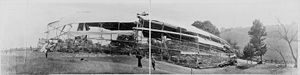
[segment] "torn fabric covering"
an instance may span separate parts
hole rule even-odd
[[[69,31],[65,33],[67,34],[76,35],[74,36],[79,35],[94,35],[107,34],[116,34],[127,35],[134,34],[134,31],[104,31],[106,32],[102,31],[104,32],[94,31]]]
[[[48,45],[48,43],[45,43],[39,51],[42,52],[46,53],[47,49],[46,49]]]
[[[60,21],[58,20],[55,21],[50,23],[47,25],[51,27],[58,26]]]

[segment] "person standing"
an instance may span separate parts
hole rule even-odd
[[[45,56],[47,59],[48,54],[48,50],[46,50],[45,52]]]
[[[55,46],[56,44],[52,42],[49,43],[51,44],[47,44],[47,47],[45,53],[46,59],[48,56],[48,52],[50,52],[50,50],[54,50],[55,48]]]
[[[45,50],[42,51],[45,52],[45,56],[47,59],[48,55],[48,51],[50,50],[51,43],[48,41],[46,41],[45,47],[44,45]]]
[[[141,54],[137,54],[139,55],[136,55],[136,57],[138,60],[138,67],[142,68],[141,58],[142,59],[143,58]]]
[[[47,47],[45,53],[46,59],[48,57],[48,53],[50,49],[51,51],[53,43],[51,41],[48,45],[47,43]]]
[[[152,56],[151,61],[152,59],[152,66],[155,71],[155,60]]]

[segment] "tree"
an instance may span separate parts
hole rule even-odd
[[[243,56],[242,55],[242,52],[241,54],[239,50],[240,48],[241,47],[237,46],[238,43],[234,41],[233,41],[230,39],[226,39],[226,40],[230,45],[234,53],[239,57]]]
[[[278,53],[279,53],[283,60],[285,65],[284,67],[288,66],[287,65],[286,61],[282,53],[279,49],[280,49],[279,46],[276,46],[276,48],[272,47],[269,43],[269,47],[270,46],[272,50],[274,50]]]
[[[267,38],[263,37],[267,35],[265,26],[263,26],[263,24],[258,20],[254,20],[253,23],[253,25],[248,33],[248,36],[249,34],[251,38],[249,43],[252,45],[253,45],[254,51],[254,56],[260,56],[260,62],[257,64],[262,64],[263,58],[262,60],[262,56],[266,53],[267,49],[266,44],[265,45],[264,40]]]
[[[236,50],[240,49],[240,47],[236,45],[238,44],[238,43],[234,41],[233,41],[230,39],[226,39],[226,41],[230,44],[233,49],[238,49]]]
[[[292,56],[295,62],[294,68],[295,67],[297,67],[297,57],[294,53],[294,51],[291,45],[292,42],[297,42],[297,37],[296,39],[298,32],[298,31],[297,29],[294,33],[292,32],[290,31],[292,30],[287,29],[285,25],[281,23],[279,19],[277,19],[278,23],[279,23],[278,28],[279,28],[277,32],[280,34],[280,38],[287,42],[288,45]],[[297,54],[297,51],[296,52]]]
[[[206,21],[202,22],[200,21],[196,21],[191,25],[197,27],[198,28],[213,34],[219,36],[220,36],[220,30],[219,32],[218,28],[215,27],[217,26],[214,26],[210,21]]]
[[[252,60],[253,56],[254,58],[254,53],[255,51],[253,45],[250,43],[249,43],[244,47],[243,54],[244,54],[242,58],[244,59],[251,60]]]

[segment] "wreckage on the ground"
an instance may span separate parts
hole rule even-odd
[[[47,25],[47,31],[45,32],[47,36],[46,39],[49,42],[55,43],[69,39],[74,39],[73,43],[80,42],[85,42],[90,39],[90,43],[99,43],[103,45],[109,45],[110,41],[127,42],[131,42],[131,44],[135,44],[134,49],[139,50],[143,50],[147,51],[147,47],[143,47],[137,44],[148,44],[149,40],[149,19],[145,16],[137,15],[138,21],[109,21],[105,20],[95,21],[85,21],[63,22],[59,20],[52,22]],[[215,35],[193,26],[183,27],[178,26],[166,23],[161,21],[155,20],[151,20],[151,41],[161,43],[161,45],[152,45],[153,49],[166,50],[174,55],[178,54],[199,55],[215,55],[223,57],[230,55],[235,56],[231,50],[230,46],[226,41],[219,37]],[[120,40],[116,38],[123,35],[127,35],[134,36],[134,40]],[[174,42],[167,44],[171,44],[177,41],[177,44],[173,44],[172,47],[167,47],[166,44],[169,40]],[[187,48],[183,48],[183,44],[188,45]],[[67,44],[66,47],[70,47]]]

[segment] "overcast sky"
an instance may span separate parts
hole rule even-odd
[[[37,44],[38,38],[44,37],[43,33],[46,29],[46,25],[50,22],[57,20],[67,20],[77,18],[96,20],[107,19],[111,16],[118,17],[122,20],[131,21],[136,21],[136,13],[139,13],[145,11],[147,12],[149,8],[149,0],[0,0],[0,49],[7,48],[21,47],[28,46],[36,46]],[[153,19],[164,21],[172,24],[189,26],[196,20],[204,21],[205,19],[210,21],[219,28],[223,27],[227,28],[234,27],[242,27],[251,26],[253,20],[258,19],[262,21],[264,25],[271,25],[276,24],[276,18],[279,18],[284,23],[300,23],[300,0],[152,0],[151,15]]]

